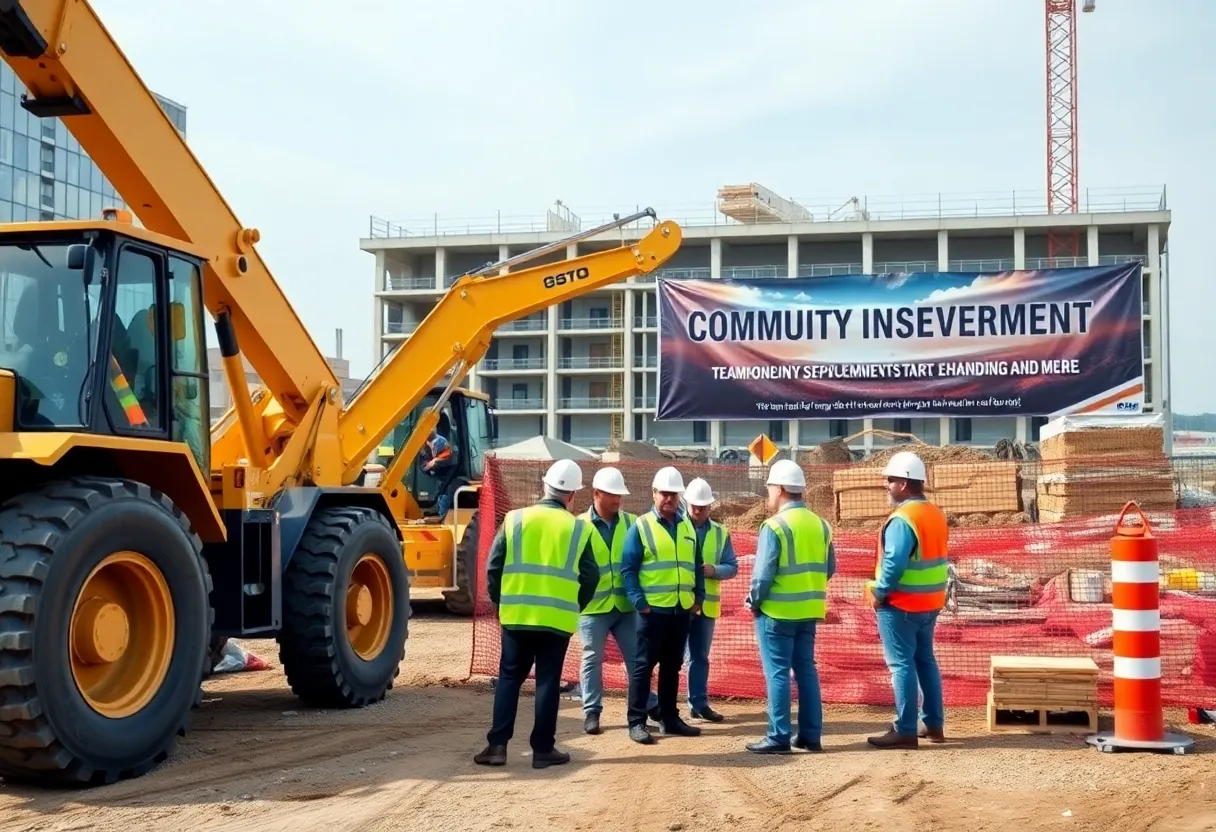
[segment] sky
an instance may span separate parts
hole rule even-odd
[[[98,13],[148,87],[188,107],[188,143],[244,224],[261,230],[259,250],[324,353],[332,356],[338,327],[355,376],[371,370],[373,256],[358,249],[372,215],[397,222],[428,216],[538,215],[559,199],[587,217],[652,205],[660,212],[712,204],[719,185],[756,180],[783,194],[805,197],[1028,191],[1045,189],[1045,45],[1043,0],[787,0],[576,3],[553,0],[377,1],[266,0],[240,6],[172,0],[91,0]],[[1216,292],[1206,267],[1216,214],[1216,64],[1207,57],[1216,36],[1216,4],[1208,0],[1098,0],[1095,14],[1078,14],[1080,188],[1166,188],[1173,219],[1169,233],[1173,408],[1177,413],[1216,411],[1216,384],[1207,370],[1216,341],[1210,321]]]

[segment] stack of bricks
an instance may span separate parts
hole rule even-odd
[[[1136,501],[1144,511],[1174,510],[1177,501],[1171,468],[1164,450],[1164,436],[1162,427],[1137,425],[1124,427],[1107,425],[1068,427],[1040,442],[1041,465],[1036,490],[1039,522],[1049,522],[1119,513],[1128,501]]]

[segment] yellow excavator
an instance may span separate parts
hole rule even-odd
[[[0,225],[0,502],[0,778],[78,785],[98,784],[143,774],[168,757],[198,704],[216,638],[274,636],[290,687],[306,706],[359,707],[384,699],[406,651],[410,587],[395,501],[408,496],[357,485],[367,459],[389,433],[437,386],[449,393],[485,350],[498,324],[663,264],[681,245],[679,225],[662,221],[636,242],[539,268],[459,278],[413,335],[344,403],[334,375],[257,251],[258,231],[242,225],[86,0],[0,0],[0,52],[30,93],[20,103],[33,117],[59,117],[137,215],[109,208],[100,219]],[[212,316],[234,405],[208,434],[208,373],[204,309]],[[425,409],[401,453],[420,445],[438,414]],[[245,384],[242,354],[265,386],[251,397]]]

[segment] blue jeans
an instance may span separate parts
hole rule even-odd
[[[933,651],[933,634],[939,612],[907,612],[885,605],[876,609],[877,622],[886,663],[891,673],[894,692],[896,715],[894,730],[903,735],[916,735],[918,727],[918,687],[923,697],[923,709],[920,715],[927,729],[940,729],[944,728],[944,710],[942,680]]]
[[[761,614],[756,618],[756,631],[763,669],[766,679],[768,706],[768,739],[788,746],[792,738],[790,673],[792,669],[798,690],[798,736],[809,742],[820,742],[822,731],[822,703],[820,683],[814,656],[817,621],[813,620],[801,621],[784,621]]]
[[[717,619],[700,615],[691,617],[689,634],[685,649],[685,664],[687,668],[687,688],[689,707],[694,710],[702,710],[709,707],[708,690],[709,658],[715,626]],[[652,688],[648,703],[648,710],[658,706],[658,698]]]
[[[623,657],[626,668],[626,680],[631,676],[637,656],[638,638],[637,633],[639,613],[632,610],[624,612],[615,609],[606,613],[586,614],[579,616],[579,634],[582,645],[582,656],[580,674],[580,685],[584,713],[602,713],[602,666],[607,637],[611,633]]]

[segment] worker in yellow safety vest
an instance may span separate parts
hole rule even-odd
[[[508,512],[492,543],[487,569],[487,594],[496,607],[501,628],[501,653],[498,681],[495,689],[492,726],[487,735],[487,746],[473,758],[477,764],[501,766],[506,763],[506,747],[513,734],[520,689],[535,663],[536,672],[535,719],[530,739],[533,769],[568,763],[571,755],[555,748],[562,670],[570,639],[577,627],[579,615],[593,597],[600,576],[591,542],[592,525],[569,511],[576,492],[582,488],[582,470],[572,460],[560,460],[552,464],[543,477],[544,498],[534,505]]]
[[[625,592],[621,569],[624,542],[637,517],[621,510],[622,498],[629,494],[621,471],[614,467],[603,467],[596,472],[592,482],[592,504],[580,517],[594,528],[591,540],[599,572],[595,594],[579,618],[579,635],[582,646],[580,685],[584,715],[584,733],[599,735],[603,688],[602,667],[607,638],[611,634],[622,656],[627,672],[635,665],[637,650],[637,613]]]
[[[704,585],[704,597],[700,615],[694,615],[691,620],[685,655],[687,671],[688,701],[692,718],[716,723],[724,720],[724,716],[710,707],[708,693],[709,659],[716,623],[721,614],[722,604],[720,582],[734,578],[737,573],[737,562],[729,531],[723,526],[710,518],[711,507],[715,500],[711,487],[705,479],[697,477],[688,483],[683,496],[688,516],[696,532],[698,549],[701,554]],[[657,697],[652,691],[649,704],[652,710],[657,707]]]
[[[830,525],[807,507],[803,499],[806,483],[802,469],[792,460],[779,460],[772,464],[767,481],[767,508],[772,514],[762,525],[758,539],[751,587],[744,604],[755,614],[757,639],[766,682],[768,705],[768,733],[762,740],[745,745],[748,751],[761,754],[790,753],[792,747],[814,752],[822,751],[822,698],[814,655],[817,624],[826,617],[827,585],[836,568]],[[790,671],[797,682],[799,700],[797,734],[793,734],[791,722]]]
[[[697,736],[702,730],[688,724],[680,717],[677,705],[679,677],[691,620],[700,610],[704,594],[704,576],[701,571],[702,561],[695,530],[687,516],[680,511],[679,502],[684,486],[682,475],[675,467],[665,466],[657,471],[652,482],[653,510],[639,516],[624,543],[621,573],[627,595],[640,614],[638,633],[638,658],[632,670],[628,698],[629,738],[635,742],[649,744],[655,742],[646,724],[649,696],[655,665],[659,667],[657,715],[664,735]]]
[[[942,680],[933,649],[934,631],[939,612],[944,606],[949,575],[948,556],[948,524],[944,512],[925,497],[926,467],[917,454],[906,451],[893,455],[884,470],[888,498],[894,508],[878,535],[875,563],[875,579],[866,585],[866,598],[874,608],[885,659],[892,676],[897,716],[890,731],[867,740],[877,748],[917,748],[919,736],[935,743],[944,742],[944,709]],[[920,715],[923,726],[918,729],[918,689],[923,699]]]

